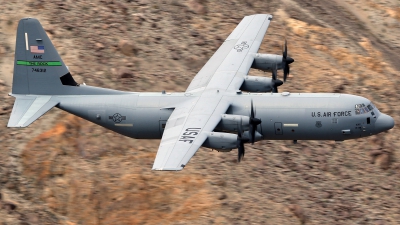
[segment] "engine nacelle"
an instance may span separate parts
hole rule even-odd
[[[277,70],[282,69],[282,55],[270,54],[263,54],[257,53],[254,58],[253,64],[252,64],[251,68],[257,69],[265,71],[272,71],[276,65]]]
[[[224,152],[228,152],[235,148],[237,148],[236,143],[237,139],[237,135],[235,134],[219,132],[211,132],[208,136],[208,137],[205,141],[202,146]]]
[[[250,118],[248,116],[234,115],[227,114],[223,114],[220,122],[216,127],[215,129],[218,130],[223,131],[227,131],[237,133],[239,125],[240,126],[241,126],[242,131],[248,130],[249,128],[249,122]]]
[[[273,87],[272,78],[263,77],[255,76],[246,76],[246,77],[240,89],[240,90],[250,92],[271,92]]]

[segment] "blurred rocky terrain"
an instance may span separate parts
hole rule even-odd
[[[288,40],[289,54],[297,61],[292,64],[290,79],[278,90],[294,92],[339,92],[360,95],[372,100],[381,111],[391,115],[399,125],[400,47],[400,2],[396,0],[252,0],[215,1],[209,0],[125,0],[97,0],[89,1],[75,0],[35,1],[1,0],[0,9],[0,196],[0,225],[57,224],[71,225],[86,224],[380,224],[400,224],[400,191],[399,130],[397,126],[388,132],[367,138],[336,143],[328,141],[301,141],[296,145],[288,141],[261,141],[252,146],[247,144],[245,160],[238,165],[235,150],[225,154],[201,148],[182,172],[151,172],[159,140],[135,140],[119,135],[59,110],[54,109],[25,129],[5,128],[15,99],[7,95],[11,90],[16,26],[22,17],[35,17],[39,19],[78,83],[130,91],[184,91],[193,77],[246,14],[271,13],[274,17],[259,52],[280,54],[284,38]],[[265,73],[251,70],[252,75],[271,76]]]

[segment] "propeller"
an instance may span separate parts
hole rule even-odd
[[[238,131],[237,140],[236,144],[238,149],[238,162],[239,162],[243,159],[245,152],[244,143],[248,142],[249,140],[248,138],[242,137],[243,132],[241,127],[242,125],[242,120],[240,119],[238,127]]]
[[[261,120],[257,118],[255,118],[255,111],[253,107],[253,100],[251,100],[251,113],[249,121],[249,135],[251,143],[254,144],[255,140],[255,133],[257,129],[257,125],[261,124]]]
[[[272,71],[272,92],[274,93],[278,93],[278,88],[276,88],[284,83],[281,80],[277,79],[277,66],[275,63],[275,67]]]
[[[284,82],[286,81],[288,74],[289,76],[290,70],[289,64],[290,64],[294,62],[294,59],[290,57],[287,56],[287,41],[285,38],[285,43],[283,52],[282,53],[282,65],[284,73]]]

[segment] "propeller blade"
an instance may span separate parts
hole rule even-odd
[[[241,116],[239,121],[238,128],[238,137],[241,138],[242,138],[242,132],[243,134],[242,125],[242,120]]]
[[[293,63],[294,61],[294,59],[290,57],[287,56],[287,40],[285,39],[284,49],[282,55],[282,65],[284,72],[284,81],[285,83],[288,76],[290,73],[290,68],[289,64]]]
[[[272,71],[272,79],[275,80],[277,79],[277,64],[275,64],[275,67]]]
[[[250,120],[251,120],[251,118],[254,118],[254,110],[253,110],[253,100],[251,100],[251,116],[250,116]],[[252,122],[250,121],[250,122]]]
[[[255,118],[255,110],[253,106],[253,100],[251,100],[251,113],[249,121],[249,137],[252,144],[254,144],[255,140],[255,134],[257,127],[257,125],[261,124],[261,120],[257,118]]]
[[[283,54],[283,58],[286,59],[287,57],[287,41],[285,38],[285,42]]]
[[[244,143],[249,141],[249,139],[247,138],[243,138],[242,135],[242,122],[240,119],[238,127],[238,133],[237,140],[236,144],[238,149],[238,162],[240,162],[243,158],[245,153],[244,144]]]
[[[290,69],[289,70],[289,65],[285,63],[284,72],[284,82],[286,82],[287,77],[289,73]]]
[[[238,162],[240,162],[243,158],[245,153],[244,144],[245,143],[241,142],[240,143],[238,147]]]
[[[274,93],[278,93],[278,88],[276,88],[284,83],[281,80],[277,79],[277,66],[275,63],[275,67],[272,71],[272,80],[271,84],[272,92]]]
[[[253,145],[255,141],[255,137],[256,125],[252,124],[251,127],[249,134],[250,138],[250,140],[252,144]]]

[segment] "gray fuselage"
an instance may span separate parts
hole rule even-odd
[[[226,114],[249,116],[251,100],[253,100],[256,112],[256,117],[260,118],[262,122],[257,131],[263,135],[263,139],[274,140],[341,140],[358,138],[372,135],[386,130],[384,122],[379,123],[379,127],[375,127],[376,121],[381,117],[388,117],[376,108],[363,114],[356,114],[354,107],[358,104],[370,105],[371,103],[368,99],[358,96],[345,94],[271,93],[248,93],[224,92],[223,96],[232,103]],[[57,96],[60,100],[59,108],[102,126],[129,137],[140,139],[161,139],[166,122],[176,106],[183,102],[196,100],[196,93],[130,93],[122,95],[79,95]]]

